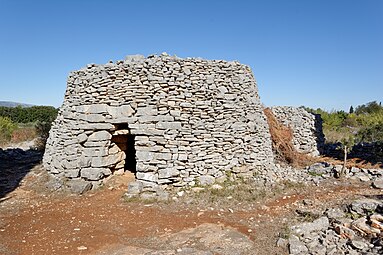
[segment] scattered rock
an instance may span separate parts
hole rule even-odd
[[[368,248],[369,245],[366,242],[362,241],[352,240],[351,243],[352,246],[358,250],[364,250],[364,249]]]
[[[297,236],[293,235],[289,238],[289,250],[290,254],[294,254],[292,255],[299,254],[307,254],[308,250],[304,242],[300,241],[300,240]]]
[[[383,202],[382,202],[378,200],[366,198],[365,198],[354,201],[350,206],[350,211],[361,215],[365,214],[367,212],[371,212],[375,211],[378,207],[383,205]]]
[[[377,189],[383,189],[383,178],[378,178],[380,179],[376,179],[372,184],[373,187]]]
[[[77,180],[69,180],[66,184],[73,193],[78,194],[82,194],[88,191],[92,188],[92,184],[83,180],[79,179]]]

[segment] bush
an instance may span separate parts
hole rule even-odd
[[[383,122],[372,126],[363,128],[357,133],[357,137],[358,141],[370,143],[372,142],[376,142],[383,141]]]
[[[44,122],[38,121],[36,124],[36,132],[38,137],[37,140],[36,145],[37,149],[42,150],[44,150],[46,145],[47,140],[49,136],[49,132],[51,128],[52,122]]]
[[[10,141],[13,132],[17,127],[18,126],[9,119],[10,118],[4,117],[0,117],[0,143],[4,144]]]
[[[38,121],[43,122],[52,122],[56,118],[58,111],[57,109],[51,106],[41,106],[23,107],[20,106],[16,107],[0,107],[0,116],[10,118],[13,122],[18,123],[29,123]]]

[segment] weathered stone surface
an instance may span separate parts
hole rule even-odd
[[[94,114],[106,113],[107,111],[107,107],[109,107],[105,104],[93,104],[86,107],[89,108],[85,110],[85,113]]]
[[[299,152],[312,155],[317,156],[323,151],[324,141],[324,135],[322,129],[322,121],[320,115],[316,115],[308,112],[303,108],[287,107],[279,107],[272,107],[272,112],[281,123],[291,128],[293,132],[293,145]]]
[[[102,157],[93,157],[91,162],[91,166],[94,167],[106,167],[114,165],[125,159],[126,157],[125,153],[121,152],[120,153],[112,154],[108,156]]]
[[[198,180],[200,184],[200,185],[204,186],[207,185],[211,185],[215,182],[215,178],[213,176],[205,175],[204,176],[200,176],[199,175]]]
[[[325,215],[329,215],[334,214],[330,221],[326,220],[324,216],[312,222],[307,222],[291,227],[294,235],[290,236],[289,241],[290,254],[370,254],[383,254],[383,249],[380,238],[383,227],[383,216],[372,209],[377,201],[373,201],[367,198],[357,200],[346,206],[350,209],[356,206],[361,213],[356,220],[350,217],[342,218],[340,214],[341,209],[338,207],[325,210]],[[379,204],[376,210],[380,211]]]
[[[98,131],[96,132],[95,132],[89,136],[87,141],[90,142],[94,142],[110,140],[112,136],[108,131]]]
[[[81,177],[87,180],[96,181],[101,179],[105,176],[107,176],[111,174],[111,173],[110,169],[106,168],[86,168],[81,170]]]
[[[107,112],[110,114],[113,119],[118,119],[127,117],[131,117],[133,115],[134,111],[130,105],[122,105],[117,107],[112,106],[108,106],[107,108]]]
[[[297,254],[308,254],[308,250],[304,243],[301,241],[300,241],[298,237],[294,235],[292,235],[289,239],[289,250],[290,254],[296,255]]]
[[[79,135],[78,134],[77,139],[78,143],[83,143],[87,141],[88,137],[86,134],[83,133]]]
[[[306,222],[296,226],[295,225],[293,229],[294,233],[301,235],[306,235],[311,233],[312,232],[316,231],[320,231],[328,228],[329,224],[329,221],[327,217],[321,217],[311,222]]]
[[[130,195],[136,195],[140,193],[141,193],[141,192],[143,188],[143,186],[141,182],[137,181],[133,182],[130,182],[128,185],[127,194]]]
[[[156,182],[158,180],[158,176],[157,174],[149,173],[142,173],[138,172],[136,175],[137,179],[140,180],[148,181],[152,182]]]
[[[362,215],[366,212],[372,212],[376,210],[378,206],[382,206],[383,204],[383,202],[382,202],[378,200],[366,198],[365,198],[354,201],[350,206],[351,213],[352,212],[354,212],[359,214]]]
[[[179,170],[172,168],[168,168],[164,169],[161,169],[158,171],[159,175],[158,177],[161,179],[173,177],[178,176],[180,172],[179,171]]]
[[[372,184],[373,187],[377,189],[383,189],[383,178],[378,178],[380,179],[376,179]]]
[[[72,192],[78,194],[82,194],[88,191],[92,188],[92,184],[91,183],[84,180],[81,180],[75,179],[67,182],[66,184]]]
[[[234,61],[230,62],[218,60],[182,59],[166,55],[147,57],[137,56],[131,57],[124,61],[102,65],[96,65],[73,72],[69,76],[64,101],[52,126],[43,161],[45,167],[50,173],[71,178],[81,178],[87,181],[98,181],[113,172],[124,170],[125,163],[136,162],[136,178],[145,185],[143,189],[169,184],[178,186],[195,184],[197,180],[204,185],[211,185],[217,180],[223,180],[225,172],[234,169],[242,169],[234,174],[253,176],[255,172],[273,169],[273,154],[268,126],[259,97],[255,80],[249,67]],[[82,169],[77,176],[75,169]]]

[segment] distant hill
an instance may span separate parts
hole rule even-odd
[[[24,107],[30,107],[35,105],[20,103],[8,101],[0,101],[0,106],[9,107],[15,107],[19,106]]]

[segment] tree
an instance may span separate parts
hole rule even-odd
[[[350,114],[354,113],[354,109],[352,105],[351,105],[349,110],[349,114]]]
[[[7,117],[1,117],[0,115],[0,144],[9,142],[10,139],[13,132],[17,127],[17,125],[11,121],[11,119]]]
[[[343,137],[340,142],[341,142],[341,147],[343,151],[343,164],[340,174],[339,172],[339,177],[343,177],[345,175],[346,171],[346,165],[348,153],[350,152],[355,143],[355,140],[353,135],[348,135],[344,137]]]
[[[378,113],[383,111],[381,104],[379,104],[375,101],[373,101],[366,104],[361,105],[356,107],[355,112],[357,114],[365,114]]]

